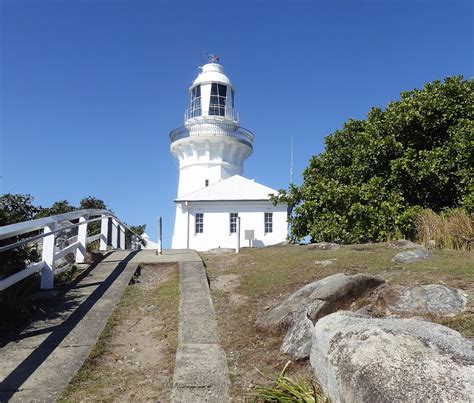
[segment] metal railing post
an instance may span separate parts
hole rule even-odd
[[[119,229],[120,238],[119,245],[120,249],[124,250],[125,248],[125,228],[121,225],[120,224]]]
[[[101,231],[100,244],[100,248],[99,246],[100,251],[105,251],[107,250],[108,238],[108,226],[109,218],[106,216],[104,216],[101,221]]]
[[[158,248],[157,253],[161,255],[162,253],[162,218],[161,215],[158,219]]]
[[[240,251],[240,242],[241,222],[241,218],[239,217],[237,217],[236,222],[236,243],[236,253],[239,253]]]
[[[78,234],[77,241],[79,242],[79,246],[76,250],[76,255],[75,262],[78,263],[83,263],[84,261],[86,250],[87,229],[88,225],[87,223],[83,224],[78,227]],[[88,214],[83,216],[79,218],[79,223],[86,222],[88,218]]]
[[[52,289],[54,285],[54,278],[53,267],[54,263],[55,243],[55,235],[54,231],[56,230],[56,223],[52,223],[44,227],[44,233],[46,234],[52,232],[52,234],[43,238],[42,251],[42,261],[44,261],[44,265],[41,271],[40,289]]]
[[[111,245],[113,249],[117,249],[118,245],[118,223],[116,219],[114,218],[112,218],[112,225],[111,234],[112,232],[111,239]]]

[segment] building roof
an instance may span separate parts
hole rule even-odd
[[[253,180],[248,179],[239,175],[235,175],[201,189],[175,199],[176,202],[187,201],[215,201],[260,200],[269,200],[269,193],[278,194],[278,191],[258,183]]]

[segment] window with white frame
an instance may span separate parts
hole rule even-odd
[[[227,86],[222,84],[212,83],[211,90],[211,95],[209,109],[209,115],[225,116],[225,111],[227,92]]]
[[[264,213],[264,232],[267,233],[272,233],[273,231],[273,213]]]
[[[190,110],[189,117],[201,116],[202,112],[201,107],[201,92],[200,85],[196,85],[191,91],[191,95]]]
[[[203,233],[203,218],[204,214],[202,213],[196,213],[195,218],[195,233]]]
[[[230,213],[230,233],[236,233],[237,231],[237,223],[238,213]]]

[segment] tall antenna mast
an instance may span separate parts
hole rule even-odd
[[[293,180],[294,166],[294,153],[293,140],[293,136],[291,136],[291,157],[290,174],[290,184],[293,184]]]
[[[203,64],[206,64],[206,62],[202,51],[200,51],[200,53],[201,59]]]

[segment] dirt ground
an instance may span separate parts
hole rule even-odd
[[[167,401],[170,397],[177,344],[179,293],[179,276],[177,264],[162,264],[160,265],[144,265],[136,282],[128,287],[123,298],[114,313],[93,352],[61,397],[60,401]]]

